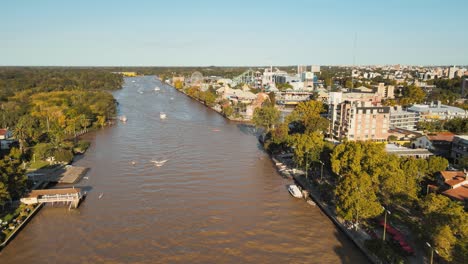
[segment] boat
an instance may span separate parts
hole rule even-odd
[[[160,118],[162,119],[166,119],[167,116],[166,115],[164,112],[160,112]]]
[[[127,120],[126,116],[122,116],[121,115],[120,120],[125,123]]]
[[[150,161],[154,163],[156,167],[160,167],[164,165],[168,160],[163,160],[159,161],[153,160],[152,161]]]
[[[155,87],[154,90],[156,91],[160,91],[160,88],[159,87]]]
[[[102,192],[99,196],[99,200],[100,199],[102,198],[104,194]]]
[[[289,192],[293,197],[298,198],[303,198],[303,196],[301,192],[301,191],[298,186],[294,184],[289,184],[287,188]]]
[[[316,204],[311,198],[307,198],[306,201],[309,205],[316,206]]]

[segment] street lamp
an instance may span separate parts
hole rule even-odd
[[[386,233],[387,216],[387,213],[390,214],[392,213],[384,207],[382,207],[384,210],[384,224],[383,237],[383,241],[385,241]]]
[[[429,244],[427,241],[426,244],[431,250],[430,264],[433,264],[433,257],[434,251],[438,254],[440,253],[430,245],[432,244]]]

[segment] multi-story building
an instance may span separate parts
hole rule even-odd
[[[331,132],[334,138],[340,140],[347,139],[352,141],[357,140],[387,141],[388,136],[390,107],[382,106],[374,106],[371,102],[355,101],[344,101],[332,107],[333,108],[332,117]]]
[[[462,163],[462,160],[468,158],[468,135],[456,135],[458,136],[454,136],[452,143],[451,156],[453,158],[454,164],[459,165]]]
[[[379,83],[379,84],[377,87],[377,94],[381,96],[383,98],[393,99],[394,97],[394,89],[395,87],[391,85],[385,86],[385,84],[383,83]]]
[[[452,106],[444,105],[439,101],[436,102],[429,105],[416,104],[412,106],[407,109],[408,111],[418,113],[421,119],[441,119],[445,120],[457,117],[464,118],[468,118],[468,112],[460,108]]]
[[[390,129],[400,128],[411,131],[415,131],[419,120],[419,115],[417,114],[419,113],[406,111],[401,108],[401,106],[395,106],[390,108]]]

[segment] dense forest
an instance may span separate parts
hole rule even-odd
[[[119,89],[123,83],[123,78],[119,75],[113,74],[106,70],[99,68],[75,68],[53,67],[0,67],[0,101],[7,101],[9,97],[14,96],[16,92],[28,90],[35,93],[38,92],[62,91],[71,90],[110,90]]]
[[[76,133],[107,125],[116,116],[116,102],[109,90],[119,89],[123,83],[123,76],[100,69],[63,68],[39,67],[35,68],[3,67],[0,71],[0,127],[10,129],[17,143],[7,153],[3,152],[0,161],[0,206],[4,205],[7,200],[19,198],[24,191],[26,178],[21,167],[37,168],[53,163],[70,163],[75,153],[82,153],[90,143],[76,140]]]

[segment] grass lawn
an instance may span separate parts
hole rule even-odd
[[[30,162],[28,167],[28,169],[32,170],[39,169],[45,167],[49,165],[49,162],[40,160],[35,161],[37,162]]]

